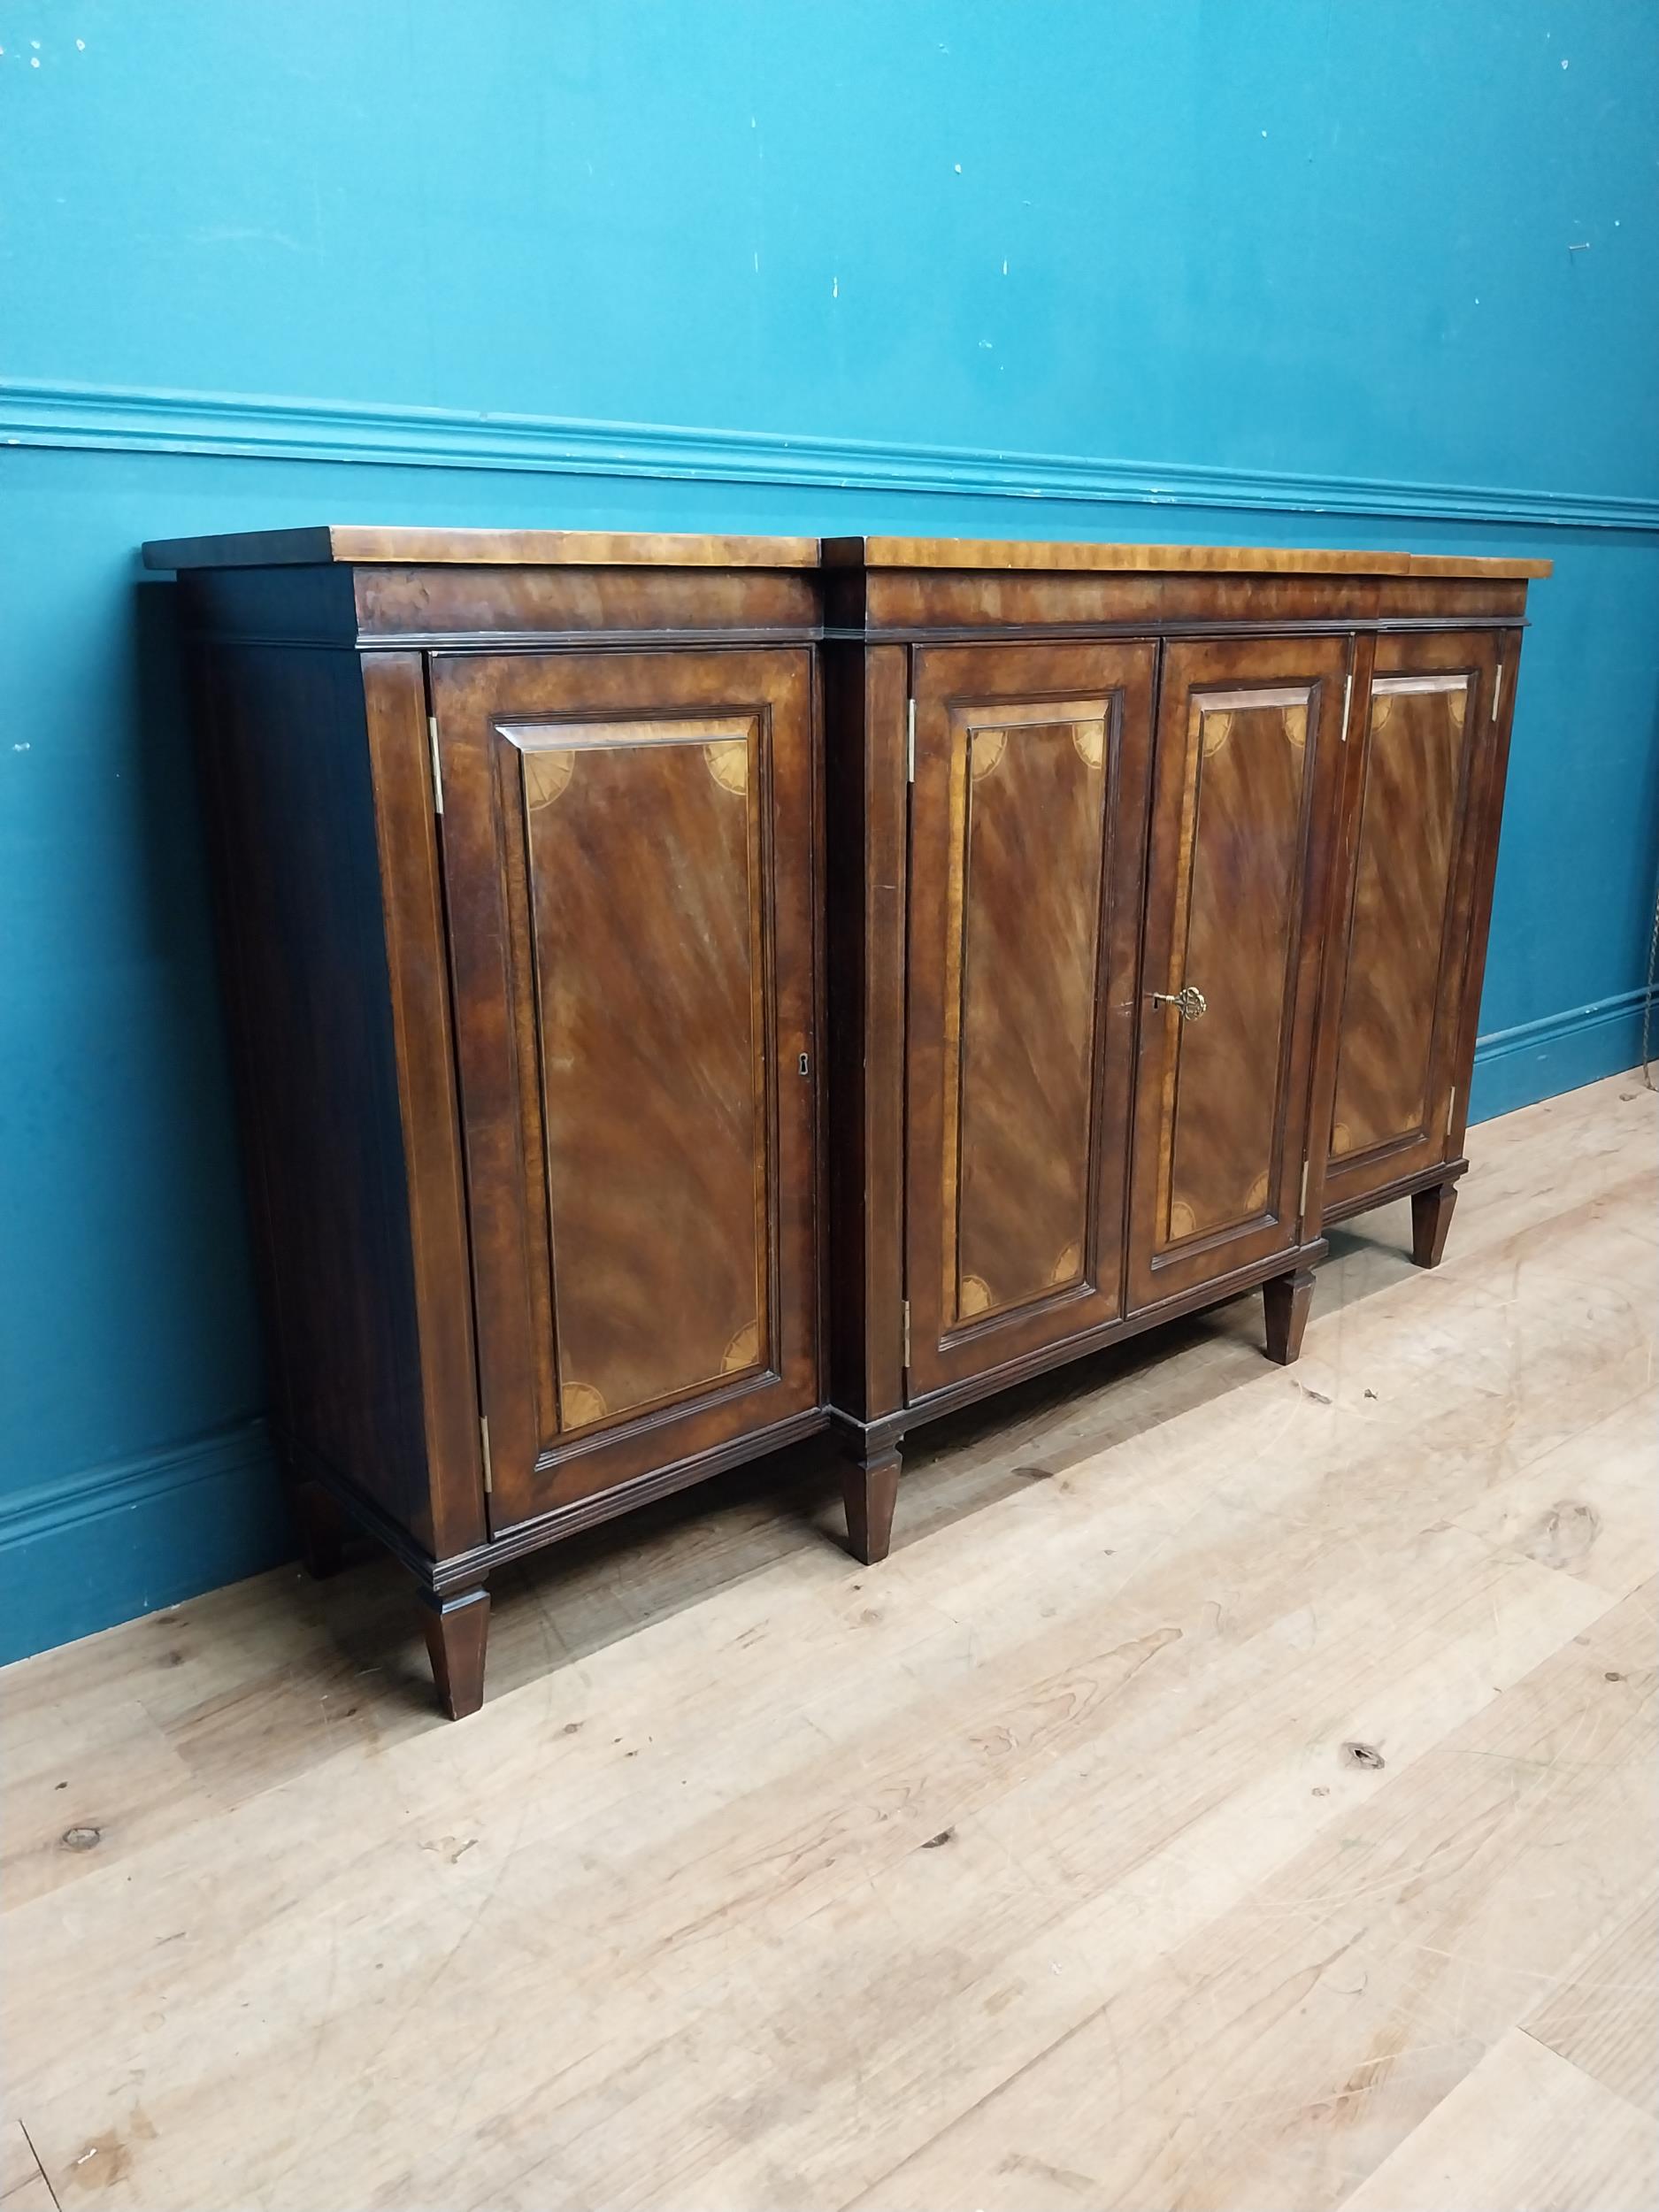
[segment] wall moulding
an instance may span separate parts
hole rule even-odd
[[[1340,477],[824,437],[212,393],[12,380],[0,382],[0,443],[12,448],[173,453],[216,457],[983,496],[1104,504],[1237,510],[1627,532],[1659,531],[1659,501],[1580,493]]]

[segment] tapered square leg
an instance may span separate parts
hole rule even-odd
[[[1412,1194],[1413,1260],[1417,1266],[1427,1269],[1439,1265],[1442,1256],[1457,1194],[1456,1183],[1448,1181]]]
[[[895,1442],[867,1453],[850,1453],[843,1469],[843,1485],[849,1547],[854,1555],[866,1565],[874,1563],[887,1556],[901,1467],[901,1454]]]
[[[1263,1286],[1267,1357],[1281,1365],[1291,1363],[1299,1356],[1302,1338],[1310,1307],[1315,1278],[1312,1270],[1305,1269],[1268,1280]]]
[[[332,1494],[313,1479],[302,1479],[288,1484],[288,1496],[299,1539],[302,1560],[312,1578],[325,1579],[338,1572],[344,1563],[349,1524],[347,1515]]]
[[[480,1587],[453,1594],[440,1594],[423,1590],[419,1594],[422,1622],[439,1698],[450,1719],[460,1719],[478,1710],[482,1701],[490,1602],[488,1588]]]

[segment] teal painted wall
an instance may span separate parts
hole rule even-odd
[[[1448,7],[1440,0],[842,0],[286,2],[280,8],[0,0],[0,571],[6,633],[0,724],[0,1656],[62,1640],[269,1563],[287,1547],[258,1423],[262,1388],[201,859],[165,586],[142,580],[133,550],[143,537],[334,519],[856,530],[1384,545],[1548,554],[1521,686],[1475,1103],[1490,1113],[1633,1061],[1659,835],[1659,13],[1647,0]]]

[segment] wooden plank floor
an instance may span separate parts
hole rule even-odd
[[[1057,1376],[916,1440],[888,1563],[864,1571],[833,1544],[834,1472],[818,1448],[724,1481],[501,1578],[486,1709],[459,1727],[435,1719],[404,1588],[373,1562],[319,1589],[284,1571],[10,1669],[4,1687],[3,2206],[349,2208],[1233,2208],[1634,2212],[1655,2200],[1655,1388],[1657,1102],[1627,1076],[1479,1128],[1443,1268],[1412,1271],[1403,1209],[1338,1233],[1298,1367],[1265,1363],[1256,1300]]]

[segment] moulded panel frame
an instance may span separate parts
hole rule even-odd
[[[785,647],[432,656],[429,664],[444,801],[442,818],[472,1218],[483,1409],[491,1425],[491,1529],[500,1532],[647,1477],[798,1421],[819,1405],[818,1147],[818,949],[813,917],[818,827],[817,690],[809,651]],[[771,1152],[768,1252],[774,1350],[766,1366],[594,1425],[562,1424],[546,1384],[558,1344],[552,1309],[559,1265],[535,1196],[544,1179],[536,1119],[534,964],[524,940],[524,900],[503,726],[613,724],[630,731],[691,717],[712,723],[748,713],[760,722],[764,987],[770,1094],[765,1139]],[[536,1294],[543,1251],[548,1295]]]
[[[1139,956],[1156,641],[994,643],[920,648],[911,655],[911,696],[915,702],[915,777],[910,791],[905,1070],[905,1291],[910,1317],[907,1396],[910,1401],[1010,1359],[1089,1332],[1122,1315],[1129,1107],[1134,1036],[1134,986]],[[951,1043],[952,928],[964,938],[969,924],[965,870],[969,829],[965,717],[998,727],[998,715],[1041,729],[1045,705],[1073,711],[1099,701],[1104,722],[1100,879],[1094,926],[1095,982],[1088,1065],[1088,1127],[1084,1142],[1084,1233],[1077,1282],[972,1317],[947,1313],[941,1262],[952,1243],[944,1207],[961,1203],[948,1101],[959,1093],[964,1069]]]
[[[1515,657],[1504,632],[1450,629],[1375,639],[1363,692],[1356,680],[1339,873],[1332,909],[1332,946],[1323,1018],[1330,1026],[1330,1066],[1322,1086],[1309,1142],[1318,1159],[1321,1212],[1333,1217],[1354,1211],[1460,1157],[1473,1042],[1464,1018],[1482,880],[1489,886],[1496,825],[1491,787],[1502,772],[1506,676]],[[1362,1148],[1338,1153],[1333,1128],[1342,1090],[1344,1031],[1354,981],[1356,912],[1377,741],[1372,716],[1379,685],[1463,677],[1469,682],[1455,796],[1420,1121]],[[1471,982],[1478,1002],[1479,978]]]
[[[1338,826],[1338,785],[1344,717],[1356,640],[1351,634],[1240,639],[1170,640],[1164,652],[1157,711],[1136,1073],[1128,1269],[1131,1312],[1279,1253],[1293,1255],[1306,1235],[1302,1193],[1323,947],[1321,928]],[[1182,1015],[1153,997],[1202,980],[1186,972],[1185,947],[1193,880],[1182,849],[1190,747],[1200,741],[1192,726],[1192,701],[1200,694],[1277,693],[1294,687],[1307,695],[1304,758],[1285,939],[1285,979],[1264,1197],[1259,1211],[1178,1238],[1164,1234],[1159,1220],[1179,1102]]]

